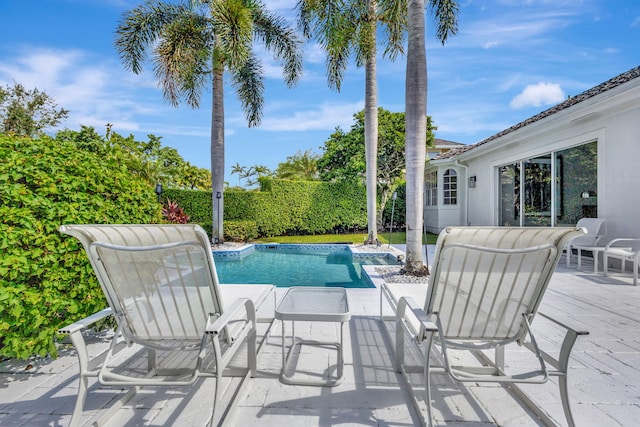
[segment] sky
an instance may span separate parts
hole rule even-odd
[[[434,36],[432,15],[427,11],[428,112],[437,128],[436,137],[465,144],[473,144],[626,71],[640,65],[640,0],[460,0],[459,31],[443,47]],[[104,136],[107,122],[121,135],[133,134],[141,142],[150,134],[161,137],[163,145],[175,148],[185,160],[199,167],[210,168],[211,91],[202,92],[201,107],[195,110],[185,104],[175,108],[166,103],[153,75],[153,64],[146,63],[142,74],[136,75],[125,69],[114,46],[115,30],[124,12],[143,3],[138,0],[0,0],[0,86],[17,84],[47,92],[61,108],[69,109],[69,116],[58,129],[79,130],[81,125],[91,126]],[[351,65],[345,75],[340,93],[329,89],[326,81],[325,58],[317,43],[304,42],[304,74],[296,87],[290,89],[283,83],[280,65],[258,48],[266,78],[264,115],[260,127],[249,128],[231,85],[225,87],[225,179],[232,185],[238,185],[238,176],[230,174],[232,165],[250,166],[263,165],[273,169],[299,151],[321,152],[324,143],[338,126],[348,132],[353,122],[353,115],[364,107],[364,69]],[[404,82],[406,61],[402,56],[393,62],[380,57],[378,61],[378,106],[393,112],[404,112]],[[263,0],[267,7],[295,25],[295,0]]]

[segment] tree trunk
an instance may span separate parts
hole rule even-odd
[[[427,118],[426,114],[427,90],[427,72],[425,38],[425,0],[408,0],[408,38],[405,105],[406,195],[406,270],[407,274],[425,275],[428,271],[422,260],[423,191],[426,150],[426,132]]]
[[[224,242],[223,235],[224,193],[224,105],[223,68],[214,66],[213,77],[212,123],[211,134],[211,163],[212,185],[212,204],[213,208],[212,225],[212,237],[215,243],[220,243]]]
[[[377,164],[378,142],[378,120],[377,97],[376,54],[376,39],[375,34],[376,20],[374,19],[371,24],[375,28],[372,32],[374,38],[369,58],[366,62],[365,81],[365,115],[364,119],[365,127],[365,147],[366,169],[367,213],[368,223],[368,243],[374,243],[378,240],[377,231]],[[369,13],[375,16],[376,0],[369,1]]]

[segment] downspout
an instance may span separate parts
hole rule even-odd
[[[464,168],[465,172],[465,205],[464,220],[464,224],[467,226],[471,225],[469,221],[469,173],[468,171],[469,169],[467,165],[463,165],[459,160],[455,160],[455,165],[459,167]]]

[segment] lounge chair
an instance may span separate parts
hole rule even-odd
[[[568,268],[571,264],[572,250],[575,248],[578,252],[578,259],[580,259],[582,248],[598,246],[606,233],[606,219],[602,218],[582,218],[577,221],[576,228],[583,228],[587,231],[585,235],[578,236],[572,239],[565,245],[566,257],[566,264]],[[593,252],[595,265],[597,265],[597,253]]]
[[[640,239],[624,238],[617,238],[610,241],[605,247],[603,253],[604,275],[609,277],[609,258],[617,259],[621,261],[621,270],[623,274],[625,271],[625,265],[626,261],[630,261],[632,264],[633,285],[638,287],[638,270],[640,258]]]
[[[550,375],[558,376],[563,409],[569,425],[574,425],[568,398],[567,371],[570,353],[577,336],[588,332],[574,330],[550,319],[567,330],[558,359],[554,358],[538,347],[531,326],[544,293],[564,247],[568,240],[583,233],[582,229],[566,228],[452,227],[442,231],[437,241],[435,259],[428,285],[385,283],[381,289],[381,310],[383,297],[389,302],[395,314],[395,331],[396,335],[395,368],[403,377],[411,393],[416,410],[421,414],[418,390],[411,382],[410,375],[419,373],[424,382],[424,400],[427,411],[426,420],[421,416],[423,424],[432,425],[431,392],[431,373],[445,373],[458,382],[504,382],[543,419],[552,420],[540,408],[536,408],[524,393],[515,387],[515,383],[545,383]],[[505,345],[517,343],[534,352],[535,368],[524,372],[505,373]],[[458,367],[454,363],[454,350],[470,351],[481,363]],[[410,337],[421,365],[412,367],[407,361],[405,335]],[[487,356],[485,350],[495,350],[494,360]],[[418,305],[417,298],[424,300],[424,305]]]
[[[250,285],[250,298],[240,298],[230,304],[221,297],[221,288],[232,285],[219,285],[209,241],[203,229],[196,225],[65,225],[60,227],[60,232],[76,237],[83,245],[109,305],[107,309],[60,329],[60,333],[69,334],[78,355],[80,370],[78,395],[70,426],[80,425],[89,377],[95,377],[102,386],[132,387],[120,402],[128,400],[140,386],[184,386],[192,384],[201,377],[215,377],[217,382],[213,399],[212,421],[215,413],[215,404],[220,398],[220,380],[223,375],[254,376],[256,369],[256,305],[262,303],[273,289],[272,285]],[[113,316],[118,326],[105,356],[91,359],[82,332],[106,316]],[[230,361],[244,344],[247,350],[247,366],[231,371],[228,367]]]

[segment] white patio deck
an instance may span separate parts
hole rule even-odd
[[[351,289],[349,293],[352,318],[345,332],[345,381],[337,387],[294,386],[282,384],[278,378],[281,361],[279,324],[274,324],[265,341],[266,324],[261,324],[263,344],[258,357],[258,375],[244,383],[235,397],[238,381],[227,381],[229,388],[218,408],[229,407],[221,424],[231,426],[336,425],[401,426],[417,425],[418,421],[399,378],[393,371],[391,359],[392,341],[382,333],[379,321],[379,295],[377,289]],[[591,265],[583,263],[583,271],[565,267],[562,259],[540,309],[579,329],[590,330],[590,335],[578,339],[570,365],[570,397],[578,426],[636,426],[640,416],[640,287],[631,287],[631,278],[593,276]],[[25,363],[7,361],[0,364],[0,426],[63,426],[68,424],[74,403],[77,384],[77,365],[74,350],[63,350],[55,362],[44,359],[31,362],[33,367],[26,369]],[[442,376],[435,397],[436,424],[451,426],[519,426],[542,425],[539,421],[503,388],[491,385],[461,387]],[[201,380],[192,387],[160,391],[143,389],[120,409],[108,416],[108,425],[119,426],[142,425],[158,426],[171,425],[205,426],[209,422],[215,380]],[[305,348],[296,365],[304,374],[325,373],[336,366],[334,352]],[[555,419],[565,424],[555,384],[529,387],[534,400]],[[117,393],[107,389],[89,394],[84,420],[89,425],[94,418],[103,415],[124,392]],[[297,324],[296,333],[317,336],[335,333],[335,324]],[[547,344],[561,339],[547,324],[533,322],[541,340]],[[96,352],[107,347],[98,337],[93,347]]]

